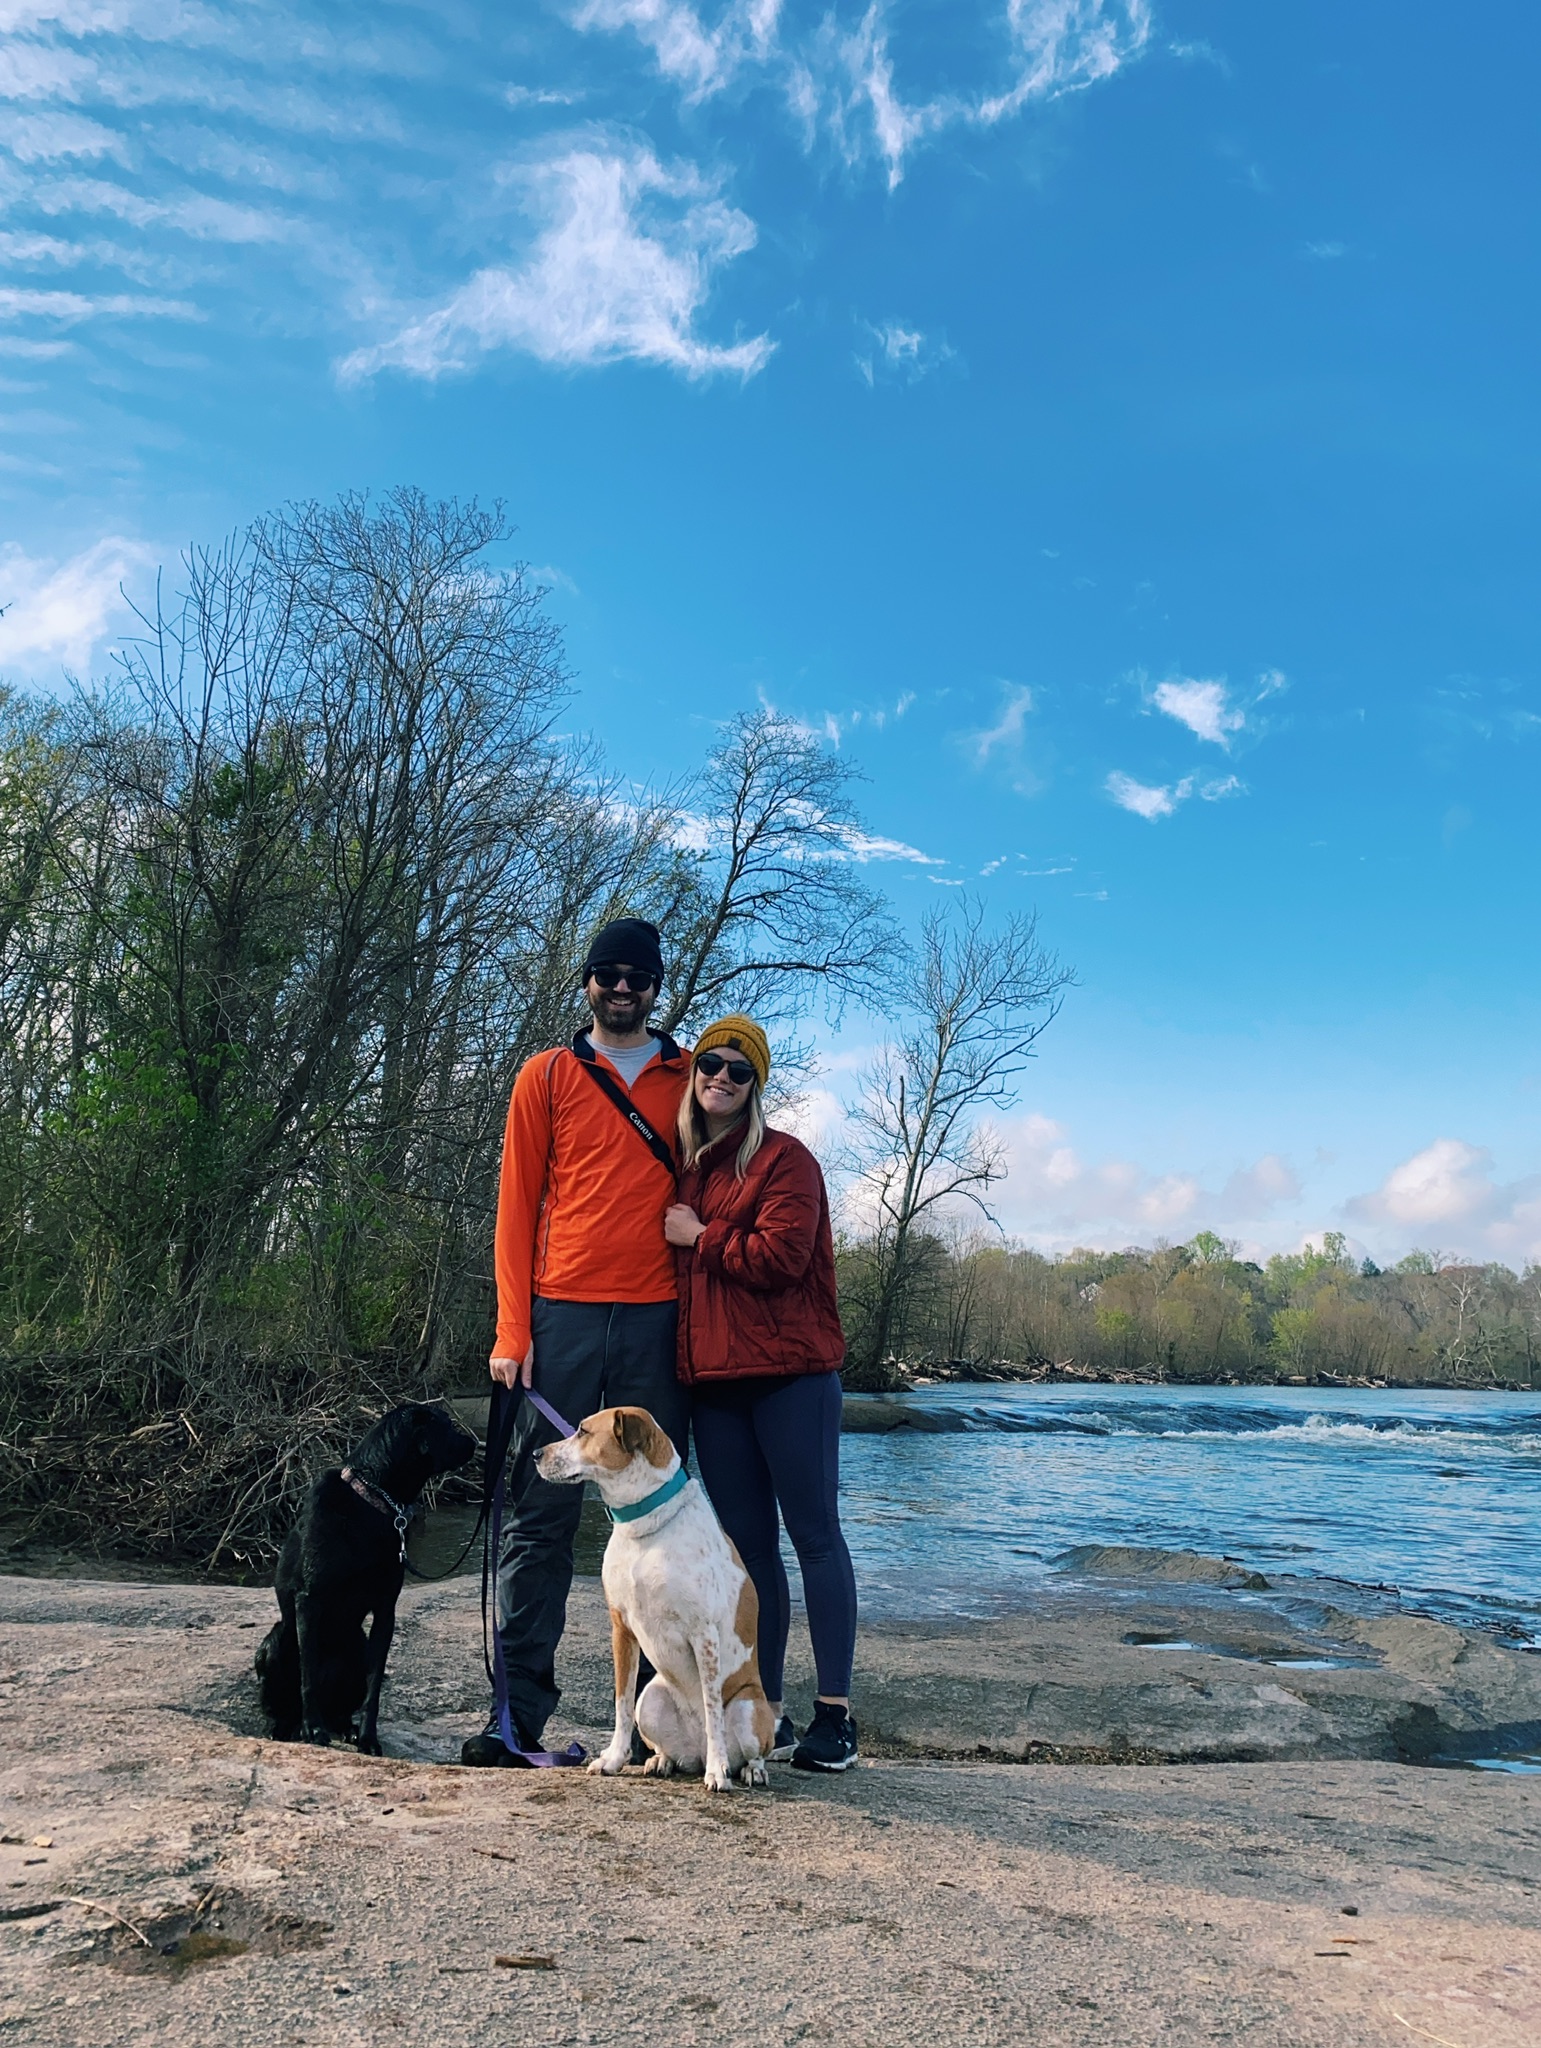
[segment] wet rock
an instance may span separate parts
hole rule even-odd
[[[1061,1554],[1053,1561],[1062,1569],[1083,1574],[1135,1581],[1155,1580],[1236,1590],[1268,1591],[1268,1578],[1229,1560],[1192,1552],[1127,1546],[1081,1545]]]

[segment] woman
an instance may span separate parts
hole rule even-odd
[[[857,1760],[857,1730],[848,1708],[857,1614],[854,1577],[837,1506],[843,1336],[837,1310],[832,1236],[826,1191],[818,1162],[795,1137],[766,1127],[760,1103],[771,1061],[765,1032],[745,1015],[729,1015],[700,1034],[678,1122],[682,1172],[678,1201],[665,1212],[665,1233],[675,1249],[679,1280],[678,1371],[692,1391],[692,1422],[699,1473],[727,1534],[736,1545],[759,1595],[759,1674],[778,1721],[773,1755],[805,1770],[841,1771]],[[789,1618],[788,1583],[779,1548],[778,1508],[800,1563],[819,1687],[812,1722],[799,1742],[781,1700]]]

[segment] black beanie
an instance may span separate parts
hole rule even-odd
[[[639,918],[621,918],[606,924],[592,938],[585,960],[583,974],[585,981],[594,966],[626,964],[641,970],[650,970],[661,983],[663,973],[660,934],[653,924]]]

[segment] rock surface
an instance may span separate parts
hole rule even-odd
[[[770,1792],[711,1799],[695,1784],[445,1767],[484,1707],[473,1580],[411,1590],[404,1600],[382,1732],[395,1756],[378,1760],[257,1740],[249,1656],[273,1609],[264,1591],[0,1578],[0,2039],[57,2048],[174,2041],[179,2048],[468,2041],[895,2044],[1247,2042],[1337,2048],[1432,2038],[1463,2048],[1520,2048],[1541,2036],[1541,1779],[1326,1758],[1318,1726],[1381,1741],[1393,1703],[1426,1707],[1442,1727],[1534,1711],[1539,1663],[1413,1617],[1345,1618],[1365,1662],[1311,1673],[1143,1644],[1230,1630],[1229,1649],[1259,1655],[1317,1647],[1250,1596],[1150,1588],[1025,1620],[867,1631],[856,1704],[879,1753],[842,1779],[811,1779],[777,1766]],[[561,1735],[593,1741],[608,1716],[609,1678],[599,1589],[580,1580],[564,1655]],[[1193,1714],[1272,1757],[1315,1741],[1310,1760],[1062,1769],[925,1757],[1144,1754],[1195,1741]]]

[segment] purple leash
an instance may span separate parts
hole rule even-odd
[[[483,1622],[485,1643],[489,1555],[494,1583],[499,1554],[505,1494],[506,1457],[517,1413],[511,1391],[495,1381],[491,1398],[486,1449],[489,1475],[495,1468],[498,1477],[492,1494],[487,1551],[484,1555],[483,1588]],[[494,1611],[490,1673],[500,1736],[508,1750],[525,1764],[539,1768],[572,1766],[585,1762],[587,1752],[576,1740],[560,1752],[522,1748],[512,1723],[504,1650]],[[566,1439],[576,1434],[575,1429],[530,1386],[521,1390],[536,1411]],[[506,1408],[506,1424],[499,1408]]]

